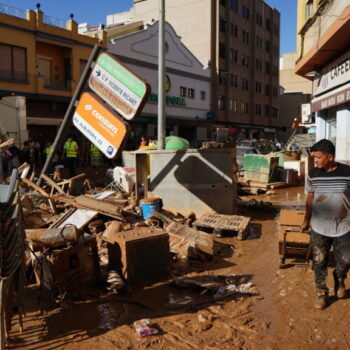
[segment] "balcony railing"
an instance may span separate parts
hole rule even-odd
[[[0,3],[0,13],[16,17],[24,19],[26,19],[26,10],[20,9],[3,4]]]
[[[57,18],[45,15],[43,17],[43,23],[54,26],[59,27],[65,29],[66,29],[66,22]]]
[[[28,74],[27,72],[11,70],[6,70],[0,69],[0,80],[4,80],[22,83],[27,83],[28,81]]]
[[[71,80],[58,80],[44,79],[44,88],[46,89],[55,90],[70,91],[71,89]]]

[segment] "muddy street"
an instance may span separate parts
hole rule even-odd
[[[206,262],[192,261],[184,265],[177,265],[173,271],[176,277],[221,276],[235,275],[242,282],[253,286],[248,292],[239,292],[224,298],[215,298],[210,294],[189,288],[178,289],[166,282],[122,295],[102,293],[98,287],[79,291],[56,307],[45,308],[40,301],[40,295],[32,289],[29,293],[23,335],[19,331],[18,318],[14,317],[10,348],[17,349],[209,349],[349,349],[348,318],[349,299],[339,300],[333,298],[330,306],[322,311],[315,311],[312,306],[314,298],[313,276],[309,266],[301,265],[279,269],[279,263],[277,230],[279,213],[273,209],[265,211],[243,208],[242,215],[249,215],[253,218],[251,230],[247,240],[239,241],[235,237],[219,238],[214,259]],[[260,200],[271,200],[275,206],[300,206],[304,199],[303,188],[277,189],[275,194],[256,197]],[[132,322],[146,318],[152,319],[158,334],[141,338],[135,330]],[[44,309],[42,316],[40,308]]]

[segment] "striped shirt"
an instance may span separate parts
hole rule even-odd
[[[315,193],[312,207],[311,226],[314,231],[322,235],[333,237],[341,236],[350,231],[350,166],[338,162],[336,169],[331,172],[327,172],[323,169],[313,168],[309,173],[307,177],[305,187],[306,191]]]

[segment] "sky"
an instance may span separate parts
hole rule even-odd
[[[86,22],[90,25],[106,24],[106,15],[129,10],[133,2],[132,0],[46,0],[38,0],[41,5],[41,10],[47,15],[63,20],[68,20],[71,13],[74,13],[74,18],[78,23],[82,23]],[[281,41],[280,50],[281,56],[287,52],[296,52],[296,14],[297,0],[264,0],[267,4],[277,9],[281,15]],[[26,0],[0,0],[3,4],[22,9],[35,9],[35,5],[38,1]],[[177,1],[175,0],[165,0],[168,1]]]

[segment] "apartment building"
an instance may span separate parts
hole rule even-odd
[[[98,44],[106,48],[106,37],[104,32],[100,32],[96,38],[78,34],[78,26],[72,14],[68,22],[44,15],[38,3],[36,10],[23,10],[4,5],[0,6],[0,104],[1,122],[10,135],[15,138],[18,144],[22,144],[26,139],[31,138],[53,140],[86,64],[94,45]]]
[[[227,126],[234,132],[238,133],[237,137],[273,138],[275,136],[278,116],[279,58],[280,18],[279,12],[260,0],[175,0],[166,2],[166,19],[180,36],[182,41],[200,61],[205,66],[209,66],[211,71],[211,97],[210,112],[207,118],[216,126]],[[124,22],[141,20],[152,23],[158,19],[158,0],[134,0],[134,6],[128,11],[107,16],[107,26]]]
[[[298,16],[297,51],[298,55],[295,69],[296,73],[311,80],[313,85],[311,108],[316,117],[316,131],[317,139],[328,138],[336,144],[336,159],[342,161],[350,161],[350,117],[350,38],[349,34],[350,26],[350,0],[298,0]]]

